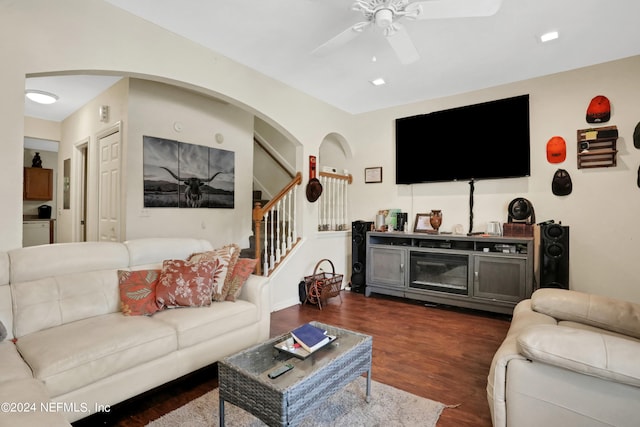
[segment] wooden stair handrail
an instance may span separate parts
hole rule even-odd
[[[297,172],[295,176],[292,181],[285,186],[279,193],[268,202],[260,209],[259,216],[256,215],[256,211],[255,207],[261,203],[257,201],[254,205],[253,221],[261,220],[265,212],[269,210],[280,200],[296,185],[300,185],[302,182],[302,176],[301,172]]]
[[[351,174],[346,175],[342,175],[326,172],[322,172],[322,171],[318,173],[320,177],[332,178],[342,180],[344,180],[348,182],[348,184],[352,184],[353,180],[353,178]]]
[[[254,226],[255,257],[257,260],[255,273],[260,276],[262,273],[262,266],[261,259],[262,255],[261,240],[260,238],[261,234],[261,222],[266,212],[267,212],[297,185],[301,185],[302,181],[302,172],[297,172],[292,181],[291,181],[273,198],[262,207],[259,201],[255,202],[252,215]]]

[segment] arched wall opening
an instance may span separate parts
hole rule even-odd
[[[93,71],[94,75],[121,76],[127,83],[121,83],[108,94],[89,102],[85,109],[81,109],[59,123],[53,123],[53,127],[58,129],[64,147],[59,158],[59,171],[63,170],[63,162],[74,154],[70,149],[80,141],[88,141],[91,160],[95,163],[97,156],[95,147],[96,135],[100,130],[116,121],[123,121],[123,148],[128,166],[123,170],[122,197],[125,202],[126,233],[123,238],[143,237],[145,233],[157,234],[157,228],[170,235],[175,227],[162,227],[162,221],[166,221],[167,213],[145,208],[140,201],[142,186],[140,135],[150,132],[163,137],[236,151],[236,175],[247,174],[249,164],[253,163],[253,154],[247,155],[248,151],[253,152],[253,142],[256,126],[260,128],[260,133],[279,140],[282,146],[288,145],[288,158],[294,170],[301,170],[303,148],[299,140],[276,121],[255,109],[208,89],[182,82],[151,75],[118,73],[111,71]],[[192,227],[191,234],[198,234],[202,230],[212,233],[210,241],[224,243],[234,240],[245,245],[251,232],[251,197],[244,194],[239,194],[236,200],[237,216],[228,212],[179,212],[182,217],[190,217],[180,227]],[[150,101],[153,90],[143,88],[150,85],[167,86],[161,92],[177,96],[164,96],[188,105],[188,109],[210,112],[208,123],[199,131],[194,130],[187,110],[175,109],[168,113],[158,111],[170,101],[165,100],[154,104]],[[61,228],[59,241],[77,241],[71,222],[77,216],[63,210],[58,221]],[[221,224],[238,222],[241,217],[242,229],[237,235],[229,232],[214,237],[213,229],[219,229]],[[84,71],[30,74],[25,78],[83,75]],[[97,104],[111,105],[109,122],[100,122],[97,113]],[[138,124],[134,118],[142,115],[146,124],[163,117],[164,123],[157,123],[153,131]],[[253,185],[251,177],[242,179],[243,192],[250,193]],[[55,178],[59,188],[64,188],[62,172]],[[89,184],[89,191],[98,189],[95,177]],[[95,204],[97,196],[88,196],[88,202]],[[95,206],[89,209],[89,215],[97,216]],[[96,232],[90,233],[88,240],[97,240]],[[55,196],[61,200],[63,196],[59,190]],[[25,133],[30,133],[27,123]],[[145,94],[142,102],[140,93]]]

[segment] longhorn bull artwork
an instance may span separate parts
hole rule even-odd
[[[203,194],[201,189],[204,185],[209,183],[218,175],[223,172],[217,172],[210,178],[206,179],[202,179],[194,177],[182,178],[178,176],[168,168],[162,166],[160,167],[170,173],[177,181],[185,184],[186,188],[184,192],[186,206],[190,208],[199,208],[202,204]]]
[[[234,208],[235,166],[235,153],[231,151],[143,135],[144,208]]]

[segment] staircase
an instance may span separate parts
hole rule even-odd
[[[249,247],[241,249],[240,258],[256,258],[255,225],[252,219],[252,232],[253,234],[249,236]],[[258,202],[260,206],[264,206],[270,201],[263,198],[262,191],[256,190],[258,191],[253,191],[253,195],[251,207],[255,207]],[[261,228],[264,229],[264,220],[261,223]],[[264,247],[264,242],[261,242],[261,247]],[[264,239],[264,236],[261,236],[261,239]]]
[[[252,217],[253,221],[253,235],[249,237],[250,247],[242,250],[241,256],[254,258],[258,260],[255,274],[268,276],[287,255],[300,240],[297,234],[296,189],[302,182],[302,175],[299,171],[294,178],[270,201],[261,200],[261,192],[254,192],[254,205]]]

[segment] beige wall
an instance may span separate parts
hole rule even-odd
[[[352,194],[352,212],[357,219],[373,220],[376,210],[384,208],[398,208],[409,213],[412,221],[416,213],[439,209],[443,211],[443,231],[451,230],[455,224],[462,224],[466,232],[469,227],[469,183],[461,182],[396,186],[394,179],[394,118],[428,112],[523,94],[530,94],[531,162],[531,176],[527,178],[479,181],[475,183],[474,231],[484,231],[488,221],[506,221],[508,203],[516,197],[525,197],[533,203],[538,221],[553,219],[570,227],[570,284],[572,288],[640,301],[636,263],[637,243],[640,239],[637,215],[640,210],[640,190],[637,185],[640,151],[633,146],[632,133],[640,118],[638,103],[640,96],[640,56],[484,90],[362,115],[356,119],[362,122],[352,168],[355,179]],[[611,120],[605,125],[616,125],[619,131],[617,165],[611,168],[577,169],[577,130],[591,127],[584,118],[590,99],[599,94],[607,95],[612,104]],[[567,142],[567,159],[561,164],[549,164],[546,159],[546,142],[554,135],[561,135]],[[552,174],[559,168],[566,169],[572,178],[573,193],[562,198],[551,193]],[[476,143],[487,145],[487,155],[500,155],[508,160],[509,154],[491,152],[491,132],[500,132],[500,117],[478,132]],[[385,181],[381,184],[363,184],[363,168],[376,165],[383,166]],[[424,158],[424,168],[439,160],[429,158],[428,141],[424,146],[415,148]]]
[[[640,288],[636,287],[635,254],[640,232],[635,220],[639,202],[636,183],[640,154],[632,145],[631,134],[638,119],[640,57],[447,98],[423,102],[357,116],[346,114],[301,93],[97,0],[23,0],[0,5],[0,49],[8,59],[0,69],[0,121],[3,137],[0,141],[0,193],[6,207],[0,211],[0,250],[20,246],[22,205],[21,187],[14,185],[21,173],[22,156],[24,85],[25,74],[87,70],[111,71],[125,75],[149,76],[215,95],[252,114],[256,114],[301,145],[300,160],[318,154],[318,148],[324,137],[334,132],[348,142],[352,156],[350,170],[354,177],[351,212],[354,219],[371,219],[379,208],[400,208],[413,214],[434,209],[443,209],[445,230],[458,223],[468,226],[468,183],[430,184],[398,187],[394,183],[393,119],[399,117],[526,93],[531,93],[532,177],[525,179],[480,182],[476,186],[475,227],[480,230],[488,220],[506,220],[506,205],[515,197],[526,197],[534,203],[538,219],[555,219],[571,226],[571,286],[576,289],[596,292],[640,301]],[[293,260],[287,262],[273,280],[272,293],[273,308],[295,303],[297,281],[310,272],[318,259],[326,257],[335,260],[337,271],[348,273],[350,240],[344,236],[316,235],[317,204],[307,203],[303,196],[298,199],[303,213],[304,241]],[[589,99],[600,93],[607,95],[615,106],[612,121],[620,130],[618,167],[609,169],[577,170],[575,155],[575,131],[586,126],[584,115]],[[568,143],[569,158],[561,165],[548,165],[544,155],[545,142],[553,135],[563,135]],[[574,182],[574,194],[562,198],[551,195],[551,178],[557,166],[568,169]],[[362,183],[364,167],[383,166],[384,182],[376,185]],[[491,132],[499,128],[499,119],[486,125]],[[304,177],[308,176],[306,161],[298,161]]]
[[[297,171],[296,166],[298,162],[298,153],[300,149],[300,144],[292,143],[291,139],[275,129],[267,123],[259,118],[254,119],[254,134],[257,142],[254,146],[253,184],[256,191],[260,191],[263,200],[269,200],[279,193],[291,180]]]
[[[24,117],[24,121],[25,137],[29,137],[54,141],[60,141],[61,137],[61,123],[30,117]]]
[[[87,162],[87,213],[86,218],[87,240],[98,240],[98,161],[99,155],[97,147],[99,134],[121,122],[122,130],[123,146],[126,147],[127,134],[126,123],[129,86],[127,79],[122,79],[89,102],[83,107],[65,119],[62,123],[61,139],[58,158],[59,162],[59,169],[63,171],[63,161],[71,158],[71,166],[72,184],[78,174],[80,161],[78,147],[84,144],[88,145]],[[63,209],[62,205],[58,203],[58,242],[69,242],[81,240],[74,232],[74,224],[81,222],[77,212],[73,209]],[[107,122],[101,122],[98,112],[101,105],[109,105],[109,118]],[[71,207],[75,206],[79,199],[79,189],[76,185],[71,185]],[[58,179],[58,198],[62,201],[63,177],[60,173]]]
[[[126,238],[131,239],[156,235],[161,236],[178,237],[186,235],[197,236],[209,240],[216,246],[232,243],[248,248],[248,239],[251,232],[251,175],[244,166],[253,164],[253,116],[230,104],[214,101],[203,96],[168,85],[136,79],[132,79],[130,86],[126,172]],[[197,209],[143,208],[143,152],[142,141],[144,135],[157,137],[234,152],[235,162],[235,197],[233,209]],[[215,134],[223,135],[223,142],[216,141]],[[174,126],[178,122],[178,132]]]

